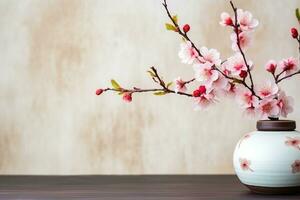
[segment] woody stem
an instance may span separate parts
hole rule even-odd
[[[188,36],[187,33],[183,32],[180,28],[178,24],[173,18],[168,8],[168,6],[166,0],[164,0],[164,2],[162,4],[164,7],[166,11],[168,16],[172,22],[174,26],[175,26],[178,33],[184,38],[188,41],[191,42],[192,47],[196,50],[199,56],[202,56],[200,51],[191,40]]]
[[[254,85],[252,75],[249,64],[248,63],[245,54],[242,49],[241,47],[239,35],[239,28],[240,24],[238,24],[237,13],[237,9],[234,5],[232,1],[230,1],[231,6],[234,12],[235,20],[234,27],[234,31],[236,35],[237,39],[237,44],[239,51],[241,54],[243,58],[245,64],[247,68],[247,71],[249,75],[250,83],[251,81],[251,86],[249,87],[245,81],[244,79],[243,83],[244,81],[243,85],[247,86],[247,88],[251,91],[252,95],[253,95],[261,99],[258,95],[257,96],[254,90]]]
[[[103,90],[105,91],[109,91],[125,93],[138,93],[155,92],[164,92],[165,94],[170,93],[176,94],[189,97],[193,97],[193,95],[188,93],[183,92],[179,92],[178,90],[177,94],[174,90],[168,88],[163,80],[159,75],[155,67],[151,67],[152,72],[153,70],[154,75],[153,79],[156,83],[156,79],[158,81],[157,83],[162,87],[160,88],[146,89],[142,89],[134,87],[133,89],[129,89],[121,88],[117,89],[113,88],[107,88]],[[193,79],[189,81],[192,82]]]
[[[276,84],[280,83],[282,81],[295,75],[300,74],[300,68],[299,70],[291,74],[285,76],[281,78],[280,79],[280,75],[282,75],[285,71],[284,69],[282,72],[275,76],[275,80]],[[300,63],[300,37],[299,35],[296,39],[298,43],[299,61]]]
[[[261,99],[254,91],[254,89],[252,77],[250,70],[250,68],[246,61],[245,61],[251,81],[252,85],[250,88],[245,81],[245,80],[240,79],[229,76],[222,72],[218,67],[214,65],[212,69],[216,70],[222,75],[226,78],[230,80],[234,80],[236,83],[241,84],[251,91],[252,94],[258,98]],[[164,0],[164,2],[162,3],[166,11],[169,18],[173,24],[175,26],[178,33],[180,35],[185,38],[185,39],[191,43],[192,47],[196,50],[200,57],[202,57],[202,55],[200,51],[193,42],[188,36],[188,35],[181,30],[178,24],[173,18],[168,8],[167,1],[168,0]],[[242,53],[244,60],[246,60],[244,53]],[[225,60],[226,61],[222,61],[222,64],[227,61]],[[233,5],[231,1],[232,7]],[[198,58],[197,58],[198,60],[200,59]],[[234,8],[236,9],[235,6]]]

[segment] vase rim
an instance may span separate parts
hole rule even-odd
[[[296,122],[293,120],[258,120],[256,126],[258,131],[294,131],[296,128]]]

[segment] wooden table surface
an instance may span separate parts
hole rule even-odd
[[[282,200],[289,199],[300,199],[300,195],[282,196],[267,196],[252,194],[242,185],[241,185],[236,177],[231,175],[156,175],[134,176],[115,176],[96,175],[92,176],[0,176],[0,199],[6,200],[15,199],[56,199],[82,199],[125,200],[213,200],[211,199],[230,200],[279,199]]]

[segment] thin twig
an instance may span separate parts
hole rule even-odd
[[[192,96],[194,95],[182,92],[177,92],[177,93],[173,90],[167,89],[169,90],[161,89],[141,89],[135,90],[137,89],[132,90],[126,89],[118,89],[110,88],[106,88],[102,91],[110,91],[119,92],[126,93],[124,92],[133,93],[138,93],[155,92],[163,92],[176,94],[190,97],[194,97]]]
[[[128,89],[121,88],[119,89],[110,88],[106,88],[102,91],[112,91],[125,93],[129,92],[127,93],[136,93],[151,92],[164,91],[164,89],[138,89],[136,88],[132,90]]]
[[[300,74],[300,70],[297,71],[291,74],[285,76],[281,78],[279,77],[287,70],[282,70],[282,72],[281,72],[273,78],[275,78],[275,83],[277,84],[286,79],[298,74]],[[299,55],[300,55],[300,37],[299,35],[296,39],[298,43],[298,47]],[[300,56],[299,57],[299,64],[300,62]]]
[[[162,87],[163,89],[167,90],[168,89],[165,84],[163,80],[162,80],[158,74],[157,69],[156,71],[155,67],[152,66],[151,69],[154,73],[156,78],[158,79],[159,83]]]
[[[254,96],[257,96],[260,100],[261,98],[257,95],[256,94],[254,89],[254,85],[252,75],[249,64],[248,63],[245,54],[242,49],[240,43],[239,32],[239,28],[240,24],[238,24],[237,12],[237,8],[234,5],[232,1],[230,1],[231,6],[234,12],[235,20],[234,26],[234,30],[236,34],[237,40],[237,45],[242,56],[244,61],[247,68],[247,73],[248,71],[250,81],[251,83],[251,87],[249,87],[245,81],[243,81],[244,83],[242,84],[247,85],[247,88],[250,89],[250,90]]]
[[[300,34],[297,39],[298,44],[298,48],[299,56],[298,54],[299,61],[299,65],[300,63]]]
[[[125,93],[138,93],[155,92],[163,92],[167,94],[167,93],[171,93],[180,95],[184,96],[193,97],[193,95],[188,93],[183,92],[179,92],[178,90],[177,94],[174,90],[169,89],[165,84],[165,83],[161,77],[159,75],[155,67],[151,67],[152,72],[153,70],[154,75],[153,80],[161,86],[161,88],[147,89],[142,89],[134,87],[133,89],[129,89],[121,88],[117,89],[111,88],[107,88],[103,90],[106,91],[111,91]],[[193,80],[193,79],[189,81],[192,82]],[[155,80],[157,79],[158,81]]]
[[[177,23],[173,18],[168,8],[168,6],[166,0],[163,1],[165,2],[161,4],[164,6],[164,7],[166,11],[168,16],[172,22],[173,24],[176,28],[178,33],[183,37],[190,42],[191,42],[192,47],[197,51],[198,55],[202,57],[202,55],[200,51],[191,40],[188,36],[186,32],[185,34],[181,29]]]
[[[191,83],[197,79],[194,78],[188,81],[186,81],[185,80],[184,85],[190,84],[188,83]]]
[[[276,80],[276,82],[277,84],[282,81],[293,76],[297,74],[300,74],[300,70],[296,71],[298,72],[293,73],[283,77],[283,78]]]
[[[283,69],[280,73],[275,76],[275,83],[279,78],[279,77],[286,71],[284,70]]]

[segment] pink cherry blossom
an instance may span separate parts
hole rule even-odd
[[[295,72],[296,70],[297,72],[297,60],[295,58],[291,57],[286,59],[285,59],[281,61],[280,60],[279,66],[281,70],[285,72],[285,73],[283,74],[288,75]]]
[[[253,118],[256,116],[257,112],[256,113],[256,108],[259,104],[259,99],[255,96],[252,93],[252,92],[247,89],[239,87],[236,89],[236,93],[235,97],[238,103],[243,110],[243,114],[247,116],[248,117]]]
[[[228,58],[226,62],[222,65],[224,66],[227,71],[228,69],[229,74],[230,74],[234,76],[238,76],[240,75],[242,71],[247,71],[247,67],[241,54],[239,53],[237,53],[233,56]],[[250,61],[248,61],[248,64],[251,69],[252,63],[251,61]]]
[[[300,160],[295,160],[293,164],[291,165],[292,171],[292,173],[299,173],[300,171]]]
[[[230,15],[226,12],[222,12],[221,15],[221,19],[220,23],[219,21],[220,25],[225,26],[231,26],[233,25],[233,21]]]
[[[228,82],[227,85],[226,85],[224,90],[225,94],[226,95],[230,97],[235,97],[237,88],[236,89],[236,85],[234,83]]]
[[[276,83],[275,83],[271,81],[267,81],[266,83],[262,85],[258,85],[257,87],[257,91],[258,95],[262,98],[267,98],[272,97],[278,93],[279,89]]]
[[[293,147],[299,150],[300,150],[300,137],[294,137],[296,138],[288,137],[287,136],[287,140],[285,142],[286,145],[289,146]]]
[[[243,32],[239,33],[239,37],[240,47],[243,49],[241,50],[246,50],[252,43],[252,38],[248,32]],[[240,51],[237,44],[237,38],[236,33],[232,33],[230,37],[232,42],[232,50],[236,52]]]
[[[249,171],[253,172],[254,171],[250,168],[251,162],[252,161],[242,158],[239,159],[241,169],[245,171]]]
[[[277,66],[277,65],[276,61],[272,60],[269,60],[265,66],[266,71],[267,71],[273,74],[275,73]]]
[[[257,109],[258,115],[259,115],[261,119],[267,119],[269,117],[278,117],[280,110],[277,104],[278,103],[277,100],[269,98],[264,98],[266,99],[261,100]]]
[[[214,90],[209,90],[211,91],[206,90],[206,92],[202,94],[198,97],[194,97],[195,105],[195,110],[204,110],[210,105],[214,103],[215,103],[216,99],[215,100],[216,96]]]
[[[185,81],[183,81],[179,76],[178,78],[174,80],[175,84],[175,91],[176,93],[181,92],[185,92],[187,89],[185,85]]]
[[[240,25],[241,30],[243,31],[247,31],[252,30],[256,27],[257,27],[259,23],[257,19],[253,19],[253,18],[252,14],[248,11],[244,11],[241,9],[237,9],[237,18],[238,22]]]
[[[219,90],[227,90],[228,83],[229,85],[228,79],[227,79],[223,76],[219,76],[217,80],[215,80],[212,84],[212,88],[213,88],[218,91]]]
[[[237,88],[236,97],[236,99],[238,103],[243,109],[247,110],[247,109],[252,109],[253,107],[257,107],[259,103],[259,99],[255,96],[252,93],[252,92],[247,89],[243,88]],[[252,110],[249,110],[250,111]]]
[[[219,74],[216,70],[212,69],[212,64],[208,62],[207,62],[203,64],[198,63],[193,66],[195,73],[195,77],[197,81],[201,82],[208,87],[211,87],[213,82],[217,80],[219,76]]]
[[[280,91],[278,97],[278,105],[280,109],[280,115],[283,117],[287,117],[288,114],[292,112],[293,112],[293,98],[289,96],[286,96],[285,92],[284,91]]]
[[[220,53],[215,49],[209,49],[206,47],[201,47],[200,50],[200,52],[202,56],[200,59],[203,63],[206,62],[208,62],[212,64],[219,65],[221,64]]]
[[[194,47],[193,49],[191,42],[188,41],[186,42],[181,43],[181,47],[179,52],[178,55],[182,62],[183,63],[188,64],[192,64],[195,60],[199,56],[198,53]]]

